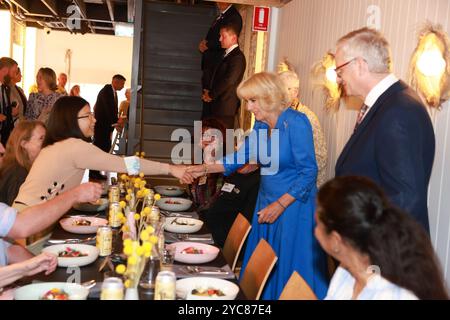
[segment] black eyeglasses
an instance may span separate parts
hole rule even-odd
[[[88,114],[81,116],[77,117],[77,119],[90,118],[94,118],[94,114],[93,112],[89,112]]]
[[[342,70],[340,73],[339,70],[340,70],[351,63],[357,59],[358,58],[352,58],[352,59],[343,64],[342,64],[334,69],[335,72],[338,77],[340,78]]]

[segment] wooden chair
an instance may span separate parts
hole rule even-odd
[[[317,300],[317,298],[313,291],[304,279],[303,279],[298,272],[294,271],[290,278],[286,284],[278,300]]]
[[[270,245],[263,239],[261,239],[250,258],[240,281],[240,286],[248,300],[259,300],[260,297],[266,282],[278,258]]]
[[[223,249],[223,254],[227,263],[231,268],[234,273],[237,261],[242,248],[249,233],[251,228],[251,226],[247,219],[240,213],[239,213],[232,225],[225,241]]]

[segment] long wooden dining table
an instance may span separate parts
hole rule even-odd
[[[21,282],[27,283],[46,282],[71,282],[84,283],[92,280],[96,281],[96,285],[90,289],[90,293],[87,299],[100,299],[101,286],[104,279],[111,276],[118,276],[112,268],[111,264],[104,261],[107,257],[99,257],[94,262],[86,266],[78,267],[58,267],[54,272],[47,276],[41,273],[32,277],[25,278]],[[50,239],[85,239],[95,236],[95,234],[76,234],[65,231],[58,223],[55,228]],[[122,238],[121,233],[117,230],[113,230],[113,258],[109,260],[113,263],[114,267],[120,263],[126,263],[117,259],[122,251]],[[202,264],[202,266],[221,268],[227,264],[221,250],[216,259],[208,263]],[[87,215],[85,216],[94,215],[105,218],[107,212],[101,212],[89,213],[71,209],[66,216]],[[139,288],[139,300],[153,300],[153,291]],[[205,223],[202,228],[197,233],[193,233],[192,235],[209,233]],[[245,296],[241,288],[235,300],[246,300]],[[240,284],[235,276],[233,279],[226,279],[238,285]],[[182,265],[184,263],[179,263],[175,261],[173,266]],[[95,245],[95,241],[86,244]],[[193,277],[198,275],[192,274]]]

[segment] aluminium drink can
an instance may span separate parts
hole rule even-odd
[[[121,226],[121,222],[119,214],[120,213],[122,212],[119,202],[111,202],[110,204],[109,211],[109,215],[108,220],[109,226],[111,226],[113,228],[117,228]]]
[[[109,200],[111,203],[114,202],[119,202],[120,200],[120,190],[119,186],[115,185],[116,186],[110,186],[109,191]]]
[[[97,229],[96,244],[96,246],[99,250],[99,256],[107,256],[111,254],[112,252],[112,239],[113,235],[111,227],[107,226],[102,226]]]
[[[155,289],[154,300],[176,300],[176,277],[174,272],[170,271],[162,271],[158,273],[156,278]]]

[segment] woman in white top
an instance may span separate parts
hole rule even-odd
[[[340,263],[332,279],[325,299],[334,300],[347,300],[351,299],[368,300],[448,299],[448,294],[445,287],[442,273],[429,238],[421,226],[414,221],[410,216],[391,205],[381,189],[366,177],[338,177],[326,183],[320,190],[317,197],[316,225],[315,234],[323,249]]]
[[[80,184],[86,168],[88,169],[103,171],[124,172],[135,174],[142,172],[147,175],[166,175],[170,174],[181,179],[185,170],[183,166],[177,166],[131,157],[124,158],[106,153],[90,143],[93,135],[96,120],[87,101],[80,97],[69,97],[65,96],[57,100],[50,114],[47,127],[47,131],[42,150],[33,165],[14,202],[14,207],[19,208],[33,205],[52,198],[62,192]]]

